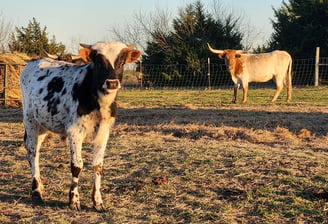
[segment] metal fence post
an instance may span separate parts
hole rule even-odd
[[[208,58],[208,75],[207,73],[208,77],[208,88],[210,91],[211,87],[210,73],[210,58]]]
[[[142,63],[142,59],[140,59],[140,69],[139,76],[140,86],[140,90],[144,89],[143,88],[143,70]]]
[[[315,65],[315,74],[314,81],[314,85],[316,88],[319,84],[319,63],[320,55],[319,57],[320,53],[320,47],[316,47]]]

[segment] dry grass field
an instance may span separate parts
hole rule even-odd
[[[56,134],[51,136],[41,150],[41,172],[45,186],[45,206],[32,206],[30,191],[31,187],[30,172],[25,150],[22,146],[23,130],[21,109],[1,109],[0,118],[0,223],[228,223],[327,223],[328,211],[328,89],[295,89],[292,103],[284,103],[284,94],[276,104],[269,103],[274,91],[268,90],[250,90],[249,103],[233,105],[229,103],[232,94],[231,90],[195,91],[121,91],[119,99],[120,110],[116,125],[111,135],[105,157],[103,188],[103,195],[108,211],[104,213],[93,212],[91,198],[92,180],[91,165],[92,151],[90,145],[85,144],[83,155],[85,160],[85,166],[81,176],[80,192],[82,208],[81,212],[71,211],[68,206],[68,194],[71,178],[69,163],[69,152]]]

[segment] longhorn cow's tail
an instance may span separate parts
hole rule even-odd
[[[291,99],[292,93],[292,59],[290,56],[290,59],[287,71],[286,80],[287,96],[287,101],[288,103]]]

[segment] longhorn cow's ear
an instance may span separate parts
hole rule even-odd
[[[91,54],[92,49],[88,48],[83,48],[79,50],[79,54],[81,57],[85,62],[89,62],[91,61],[90,56],[90,52]]]
[[[227,53],[219,53],[218,56],[220,59],[225,58],[226,54]]]
[[[139,50],[131,49],[133,50],[128,50],[127,57],[126,55],[125,63],[130,63],[135,61],[140,57],[141,53]]]

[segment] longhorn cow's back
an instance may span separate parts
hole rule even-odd
[[[249,75],[249,82],[265,82],[271,80],[275,74],[280,74],[284,77],[287,75],[286,70],[290,64],[292,60],[291,56],[285,51],[276,50],[272,52],[259,54],[243,54],[240,58],[241,63],[242,61],[243,67],[243,75]]]

